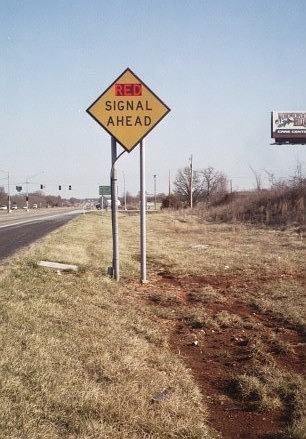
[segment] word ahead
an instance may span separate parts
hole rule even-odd
[[[170,110],[130,69],[126,69],[86,111],[112,136],[129,152],[157,125]]]
[[[129,115],[117,115],[116,117],[110,116],[108,120],[106,125],[107,127],[112,126],[124,126],[128,127],[135,126],[151,126],[151,117],[147,115],[141,115],[136,116],[137,112],[143,111],[147,113],[153,111],[148,101],[143,102],[143,101],[128,100],[126,101],[118,100],[120,101],[105,101],[105,110],[111,112],[116,111],[125,112],[129,111],[133,114]]]

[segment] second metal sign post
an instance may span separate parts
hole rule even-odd
[[[147,278],[146,271],[146,199],[145,176],[145,153],[143,139],[166,115],[171,110],[147,85],[128,68],[91,104],[87,111],[111,136],[111,155],[112,159],[111,176],[111,199],[112,221],[113,245],[112,277],[118,281],[120,277],[118,221],[118,206],[116,162],[122,154],[117,155],[117,143],[121,144],[125,151],[130,152],[140,143],[140,240],[141,268],[140,278],[141,282],[146,282]]]
[[[120,276],[119,251],[119,243],[118,220],[118,208],[117,199],[118,201],[117,192],[117,173],[116,166],[117,154],[117,150],[116,139],[113,137],[111,137],[111,156],[112,160],[111,175],[111,201],[112,223],[113,252],[112,269],[112,275],[115,280],[119,282]]]
[[[140,279],[143,284],[147,281],[146,256],[146,195],[145,172],[145,153],[144,142],[145,141],[141,140],[140,145],[140,251],[141,255]]]

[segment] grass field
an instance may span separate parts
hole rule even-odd
[[[70,223],[0,267],[0,337],[1,341],[0,438],[132,438],[217,438],[219,433],[225,439],[246,438],[305,438],[304,410],[305,322],[304,244],[293,232],[255,228],[239,225],[218,225],[202,223],[198,218],[186,213],[148,215],[148,262],[150,283],[139,285],[138,217],[121,215],[120,219],[122,279],[118,286],[104,274],[111,260],[111,241],[110,218],[94,214],[88,214]],[[35,266],[40,259],[79,264],[80,273],[60,275]]]

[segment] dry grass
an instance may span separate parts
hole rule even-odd
[[[201,276],[212,275],[216,277],[221,276],[229,279],[230,284],[227,288],[232,293],[237,293],[237,297],[245,299],[265,312],[270,312],[303,327],[306,321],[305,280],[305,269],[306,245],[290,230],[284,231],[258,228],[240,224],[236,225],[220,224],[206,224],[194,215],[178,212],[148,217],[149,231],[148,235],[149,267],[150,272],[165,270],[178,277],[185,276]],[[124,222],[121,227],[126,247],[138,253],[138,244],[128,236],[131,223]],[[138,218],[131,218],[133,227],[137,227]]]
[[[273,187],[269,190],[261,190],[238,193],[226,194],[223,199],[218,200],[215,204],[205,208],[200,208],[202,217],[217,222],[247,222],[255,224],[263,224],[276,226],[293,224],[303,226],[305,219],[306,184],[305,181],[295,185],[286,185]],[[302,228],[299,233],[301,234],[306,230]]]
[[[259,411],[265,411],[275,409],[281,405],[279,400],[273,396],[269,394],[269,387],[264,384],[258,377],[249,375],[239,375],[227,380],[224,384],[224,389],[232,398],[237,399],[245,404],[247,409]]]
[[[197,290],[189,292],[187,295],[189,302],[196,304],[202,304],[204,305],[210,303],[221,303],[225,301],[226,300],[225,296],[219,293],[213,288],[211,286],[207,286]]]
[[[212,438],[207,430],[201,397],[189,373],[175,355],[169,351],[162,335],[148,317],[144,309],[137,309],[125,296],[124,285],[117,286],[104,275],[110,259],[110,229],[109,220],[101,224],[101,217],[86,215],[52,234],[0,269],[0,344],[1,348],[0,367],[0,437],[5,439],[30,438],[59,439],[120,438],[128,439],[159,438]],[[36,267],[35,262],[41,258],[79,264],[83,270],[78,274],[59,275]],[[136,272],[137,264],[130,256],[133,251],[124,248],[126,277]],[[165,400],[153,403],[151,399],[164,389],[169,389]]]
[[[166,337],[152,320],[152,314],[168,319],[180,319],[193,327],[228,331],[232,328],[245,328],[247,323],[234,313],[219,311],[212,316],[205,312],[205,305],[226,304],[228,294],[251,305],[255,313],[263,313],[280,318],[302,331],[306,321],[301,311],[305,305],[305,293],[303,276],[305,249],[304,243],[289,231],[266,230],[242,225],[218,225],[202,223],[196,216],[181,212],[148,215],[148,258],[149,278],[170,272],[176,279],[206,276],[211,283],[200,289],[190,289],[187,298],[191,305],[187,313],[174,288],[161,291],[155,288],[148,299],[154,306],[148,307],[141,300],[135,301],[134,281],[139,275],[139,216],[120,217],[122,282],[116,286],[105,274],[111,259],[110,219],[94,215],[87,215],[55,232],[7,265],[0,267],[0,344],[1,348],[0,367],[0,431],[4,438],[65,438],[70,439],[111,438],[188,438],[214,437],[207,430],[200,393],[191,376],[178,358],[169,351]],[[257,410],[273,409],[278,403],[286,407],[291,437],[301,438],[303,403],[300,376],[279,374],[268,354],[264,371],[262,366],[244,379],[243,395],[250,395],[252,386],[256,388],[259,396],[255,402],[244,396],[240,398]],[[81,273],[59,276],[55,273],[36,268],[35,262],[42,258],[82,265]],[[270,340],[271,351],[278,349],[277,355],[283,356],[292,348],[282,343],[276,338]],[[262,341],[257,339],[249,347],[258,362],[265,354]],[[166,398],[152,404],[152,398],[165,390]],[[289,382],[300,382],[299,387]]]
[[[188,309],[175,305],[172,309],[154,310],[159,317],[182,319],[192,330],[211,329],[218,331],[241,328],[250,329],[253,324],[230,312],[222,311],[212,314],[207,313],[204,307],[208,304],[226,304],[228,294],[233,298],[252,307],[255,315],[260,313],[272,318],[277,318],[277,325],[290,325],[302,335],[305,334],[306,321],[305,310],[305,245],[291,228],[284,231],[254,227],[238,224],[231,225],[203,223],[199,217],[186,212],[169,213],[149,218],[149,266],[152,272],[168,273],[179,279],[189,277],[204,278],[210,285],[204,286],[203,290],[192,290],[186,295],[189,302]],[[233,380],[241,384],[241,401],[245,402],[247,407],[259,411],[273,410],[280,406],[286,413],[286,436],[293,438],[302,438],[305,405],[306,401],[303,389],[304,383],[300,375],[285,372],[276,366],[274,356],[284,356],[295,351],[291,344],[283,341],[274,334],[272,338],[264,341],[259,337],[254,337],[247,349],[258,369],[242,376],[233,376]],[[175,303],[176,292],[173,290],[164,297],[168,304]],[[129,243],[128,224],[122,224],[124,240]],[[287,389],[282,392],[281,388]]]

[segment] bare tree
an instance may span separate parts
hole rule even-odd
[[[298,160],[297,159],[296,167],[294,175],[290,178],[290,182],[293,187],[298,187],[302,186],[303,182],[303,176],[302,165],[300,161]]]
[[[259,172],[255,170],[249,165],[249,167],[251,170],[255,178],[256,186],[256,188],[259,192],[262,188],[261,173],[259,173]]]
[[[276,181],[274,173],[271,172],[265,169],[264,170],[264,171],[266,174],[269,182],[272,188],[274,186]]]
[[[228,183],[227,178],[223,173],[216,170],[212,167],[208,167],[201,171],[200,170],[201,180],[201,189],[202,199],[206,201],[210,201],[213,196],[217,194],[224,194],[227,190]]]
[[[227,190],[228,181],[226,177],[223,173],[216,170],[212,167],[207,168],[199,171],[193,171],[193,200],[195,204],[200,201],[211,201],[212,197],[218,194],[224,194]],[[175,194],[183,201],[189,203],[190,197],[190,190],[191,168],[188,166],[178,171],[174,184],[175,190]]]
[[[192,185],[190,184],[191,180],[191,166],[186,166],[185,168],[181,169],[177,172],[176,178],[174,182],[174,193],[183,201],[189,203],[191,194],[190,190],[192,186],[193,200],[195,204],[201,197],[202,192],[200,175],[198,171],[192,171]]]
[[[0,189],[0,203],[1,205],[6,204],[7,199],[7,195],[5,190],[4,187],[1,186]]]

